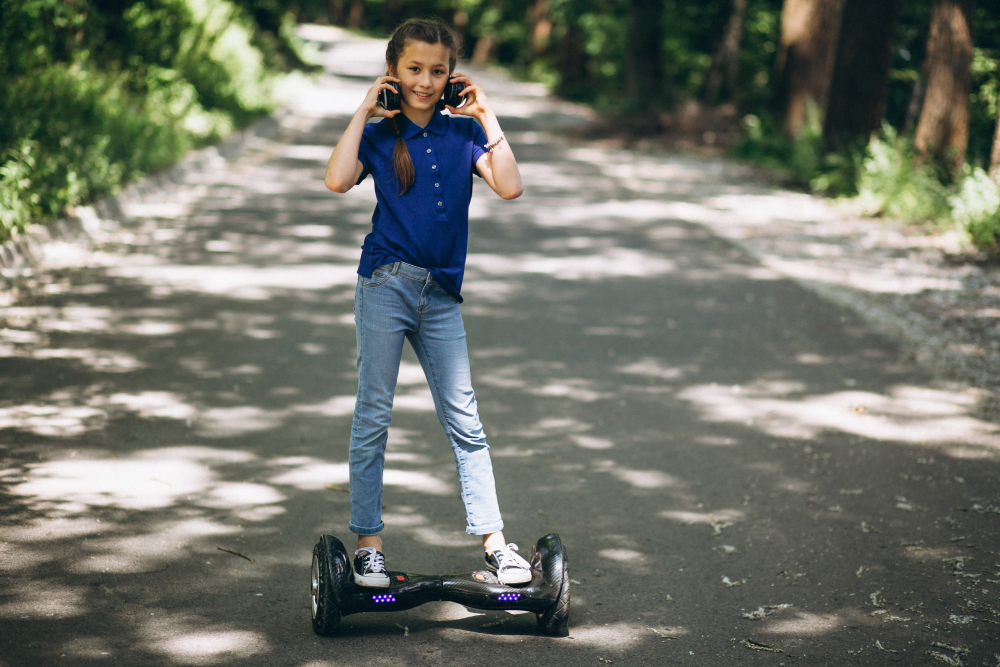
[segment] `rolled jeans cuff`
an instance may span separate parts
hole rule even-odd
[[[371,528],[363,528],[356,525],[352,522],[348,525],[351,532],[360,536],[372,536],[380,534],[384,528],[384,522],[380,521],[377,527]]]
[[[490,534],[501,531],[504,526],[502,520],[494,523],[481,526],[469,526],[465,529],[468,534],[477,535],[481,536]]]

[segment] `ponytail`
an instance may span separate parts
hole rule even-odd
[[[387,72],[393,73],[408,41],[417,41],[429,44],[443,44],[449,51],[449,74],[454,71],[459,51],[458,42],[454,33],[443,23],[421,19],[409,19],[401,24],[394,32],[387,46],[386,53]],[[393,157],[393,165],[400,187],[399,196],[405,194],[415,182],[415,167],[402,135],[398,113],[391,119],[396,140]]]
[[[399,116],[401,114],[397,114],[391,118],[393,125],[393,129],[396,136],[396,142],[393,155],[393,165],[400,188],[398,195],[400,196],[406,193],[415,182],[415,168],[411,157],[405,142],[402,137]]]

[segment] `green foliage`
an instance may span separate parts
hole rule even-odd
[[[874,137],[869,144],[862,165],[859,181],[859,196],[866,209],[873,214],[882,215],[910,222],[946,221],[949,217],[947,190],[931,166],[919,164],[911,142],[886,124],[880,137]]]
[[[1000,185],[993,181],[983,169],[966,165],[964,178],[958,191],[948,200],[952,211],[952,216],[958,225],[965,231],[976,246],[984,250],[997,251],[1000,247]]]
[[[862,164],[863,152],[854,147],[846,147],[832,152],[825,144],[822,135],[822,127],[818,110],[813,106],[807,110],[807,122],[800,137],[793,140],[778,129],[769,115],[764,114],[760,117],[753,114],[746,115],[742,120],[744,139],[734,150],[736,156],[753,161],[782,172],[796,185],[814,192],[837,196],[855,194],[857,190],[857,178]]]
[[[902,136],[889,124],[865,146],[828,149],[823,143],[816,115],[811,113],[803,136],[794,141],[778,131],[768,117],[745,116],[742,121],[746,139],[735,150],[738,156],[784,172],[792,182],[818,193],[837,196],[855,196],[862,209],[869,215],[884,216],[912,223],[946,224],[952,221],[981,249],[993,252],[1000,251],[1000,188],[982,168],[966,165],[961,180],[950,183],[947,174],[940,173],[931,165],[919,163],[912,141]]]
[[[263,32],[243,8],[226,0],[126,0],[115,3],[96,0],[0,0],[0,79],[4,92],[0,102],[0,239],[25,227],[30,221],[58,216],[66,208],[115,191],[123,182],[168,166],[191,148],[212,142],[272,109],[271,87],[284,61],[258,44],[266,42]]]
[[[740,80],[736,98],[743,109],[758,113],[767,107],[771,98],[771,80],[780,40],[780,18],[781,4],[772,0],[749,0],[745,22],[740,64]]]
[[[627,114],[644,105],[626,98],[629,0],[0,0],[0,118],[0,231],[19,228],[30,219],[58,215],[63,208],[115,190],[124,181],[168,165],[190,148],[215,140],[271,108],[271,87],[278,70],[304,66],[292,28],[293,18],[348,25],[382,37],[409,16],[437,17],[457,28],[469,57],[478,50],[519,75],[546,83],[563,96],[590,103],[613,116]],[[976,239],[990,239],[991,217],[968,202],[987,200],[979,172],[971,171],[960,184],[917,163],[906,136],[915,120],[913,92],[920,76],[933,0],[900,3],[886,103],[887,128],[877,140],[832,148],[822,139],[820,114],[813,109],[803,135],[792,141],[769,118],[774,67],[779,48],[782,0],[747,0],[736,91],[724,91],[743,116],[744,139],[736,154],[783,170],[802,187],[825,195],[862,196],[874,212],[910,220],[947,220],[951,212]],[[650,94],[668,105],[702,96],[708,71],[732,11],[732,0],[663,0],[662,44],[664,89]],[[973,166],[987,163],[1000,94],[1000,4],[976,3],[968,160]]]
[[[1000,48],[993,52],[979,48],[974,48],[972,66],[972,92],[970,96],[969,143],[967,158],[970,163],[979,165],[988,164],[992,147],[993,129],[996,125],[998,105],[1000,101]]]

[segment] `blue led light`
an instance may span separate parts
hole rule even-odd
[[[384,603],[391,603],[396,602],[396,598],[390,594],[383,594],[379,595],[375,595],[372,597],[372,601],[377,604]]]
[[[497,597],[498,601],[517,601],[521,597],[521,593],[504,593],[506,594],[501,594]]]

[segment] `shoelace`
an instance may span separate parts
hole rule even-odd
[[[498,561],[498,571],[503,571],[509,568],[520,569],[527,569],[528,563],[522,558],[514,552],[518,551],[517,545],[513,543],[509,543],[503,548],[496,550],[494,553]]]
[[[385,572],[384,563],[384,556],[372,547],[367,547],[361,550],[361,551],[365,552],[363,556],[364,568],[369,573],[380,573]]]

